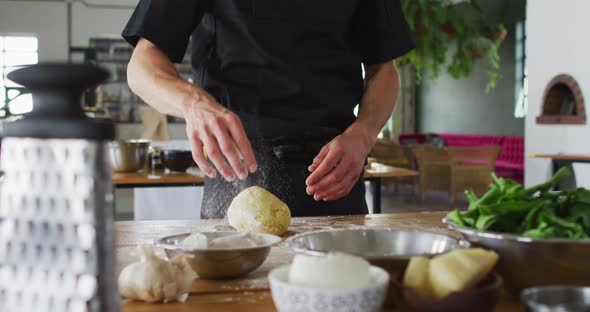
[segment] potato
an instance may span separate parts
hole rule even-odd
[[[471,249],[457,249],[445,254],[436,257],[430,261],[429,279],[434,295],[435,299],[439,300],[454,292],[465,290],[475,286],[492,271],[498,260],[498,256],[495,252],[486,250],[479,248]]]
[[[417,292],[419,296],[426,300],[432,300],[432,296],[433,297],[429,279],[429,264],[430,260],[426,257],[419,256],[421,257],[412,257],[408,264],[407,268],[404,275],[403,282],[404,286],[412,288]]]

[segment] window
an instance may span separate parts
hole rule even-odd
[[[516,118],[523,118],[526,116],[528,108],[528,83],[526,59],[526,36],[525,21],[521,21],[516,24],[516,30],[515,34],[516,40],[516,57],[515,61],[516,65],[516,73],[515,104],[515,109],[514,114]]]
[[[23,114],[31,111],[33,105],[32,96],[21,86],[7,79],[7,74],[25,65],[38,64],[38,40],[35,36],[27,35],[6,35],[0,34],[0,117],[5,117],[11,115]]]

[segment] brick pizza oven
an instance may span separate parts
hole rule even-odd
[[[561,74],[552,79],[546,87],[543,97],[541,116],[538,116],[536,120],[537,124],[586,124],[586,118],[584,100],[581,90],[576,80],[571,75]]]

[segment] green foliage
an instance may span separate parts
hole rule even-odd
[[[499,78],[500,58],[497,50],[507,34],[504,25],[486,23],[483,14],[475,2],[468,2],[454,5],[447,0],[402,0],[402,6],[416,42],[416,49],[399,60],[400,64],[411,63],[416,67],[418,83],[423,79],[422,72],[429,72],[428,80],[438,78],[442,70],[446,69],[450,75],[456,79],[469,76],[472,72],[475,63],[479,61],[486,61],[486,70],[490,79],[486,88],[486,93],[494,88]],[[448,61],[447,57],[453,47],[457,48]]]
[[[590,191],[582,188],[558,192],[551,191],[560,181],[571,175],[567,168],[561,168],[551,179],[544,183],[527,189],[512,180],[499,178],[494,175],[494,181],[490,186],[488,192],[478,199],[471,191],[465,192],[470,203],[467,211],[463,213],[455,210],[448,214],[448,219],[458,225],[475,228],[479,230],[509,233],[535,238],[569,238],[573,239],[590,238]]]

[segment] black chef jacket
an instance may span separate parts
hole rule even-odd
[[[399,0],[141,0],[122,35],[133,45],[142,36],[156,45],[175,62],[182,61],[190,36],[194,33],[191,50],[196,75],[195,81],[225,106],[242,116],[248,129],[248,118],[256,118],[263,134],[277,135],[277,130],[289,131],[319,127],[344,131],[354,120],[353,109],[360,101],[363,91],[361,64],[374,64],[387,62],[411,50],[413,46],[408,26],[404,18]],[[280,122],[278,127],[272,127],[275,121]]]
[[[224,105],[239,115],[253,146],[259,165],[258,175],[239,185],[228,183],[219,178],[206,181],[202,212],[204,218],[223,217],[230,200],[243,188],[250,185],[259,185],[267,188],[287,202],[295,216],[366,213],[364,198],[364,185],[361,178],[349,196],[339,201],[318,203],[305,193],[305,179],[309,173],[306,168],[322,146],[335,136],[343,132],[355,119],[353,109],[360,101],[364,87],[361,65],[379,64],[395,59],[413,48],[410,32],[402,12],[400,0],[141,0],[123,32],[123,36],[134,46],[141,36],[152,42],[174,62],[182,61],[191,36],[191,54],[196,83]],[[294,155],[303,157],[297,165],[285,167],[285,163],[268,156],[273,153],[279,158]],[[287,176],[291,185],[281,185]],[[269,146],[266,142],[267,138],[273,143]]]

